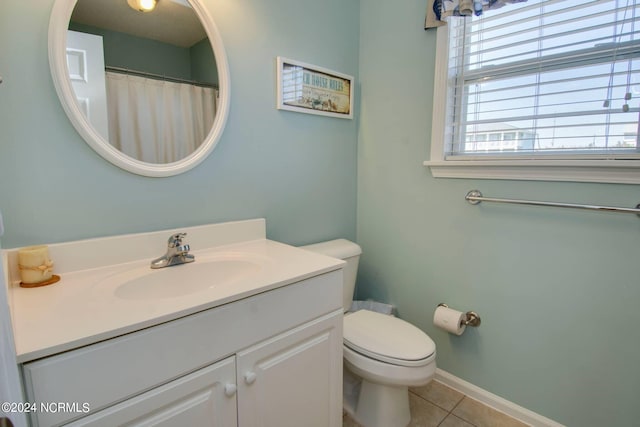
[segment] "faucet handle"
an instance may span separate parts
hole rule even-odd
[[[168,240],[168,247],[173,248],[177,247],[182,246],[182,240],[186,237],[187,233],[176,233],[171,236]]]

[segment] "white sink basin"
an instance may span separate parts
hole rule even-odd
[[[129,300],[145,300],[174,298],[199,292],[219,286],[230,284],[258,273],[263,268],[264,260],[245,254],[226,254],[200,259],[197,255],[195,262],[157,269],[152,269],[148,267],[138,267],[112,275],[101,281],[100,286],[107,286],[114,289],[113,294],[119,298]]]

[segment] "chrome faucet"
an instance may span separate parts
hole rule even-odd
[[[183,243],[183,239],[186,237],[186,233],[176,233],[169,238],[167,251],[165,255],[151,261],[150,267],[153,269],[157,269],[196,261],[194,255],[189,254],[190,246]]]

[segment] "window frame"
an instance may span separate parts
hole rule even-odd
[[[429,167],[432,175],[436,178],[458,178],[557,181],[640,184],[640,160],[615,159],[604,156],[599,158],[588,158],[578,155],[534,155],[523,158],[488,157],[472,156],[454,160],[445,158],[445,147],[451,118],[446,116],[448,109],[446,108],[448,79],[448,45],[449,29],[446,24],[437,28],[433,99],[432,110],[432,128],[430,146],[430,159],[423,162],[424,166]]]

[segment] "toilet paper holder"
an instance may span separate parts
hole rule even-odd
[[[480,317],[476,312],[472,311],[468,311],[464,314],[466,314],[466,319],[460,322],[466,326],[478,327],[481,323],[481,319]],[[442,306],[447,308],[449,307],[448,305],[444,303],[439,303],[438,307]]]

